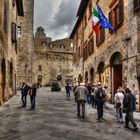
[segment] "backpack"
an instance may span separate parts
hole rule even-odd
[[[102,87],[99,88],[99,86],[96,92],[96,98],[102,100],[105,98],[105,94]]]

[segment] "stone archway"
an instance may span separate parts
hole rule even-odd
[[[38,87],[42,87],[42,75],[38,75],[37,78],[37,85]]]
[[[6,81],[6,64],[5,59],[3,59],[1,65],[1,71],[2,75],[1,80],[2,94],[2,97],[1,95],[2,99],[3,103],[5,100],[5,95]]]
[[[111,81],[112,88],[112,94],[113,92],[112,97],[112,101],[114,99],[114,95],[116,92],[119,86],[122,86],[122,56],[120,52],[116,52],[111,56],[110,61],[111,71],[112,83]]]
[[[100,62],[98,66],[97,71],[99,75],[99,80],[98,78],[99,82],[104,83],[104,75],[103,77],[104,68],[105,64],[104,66],[104,62]]]
[[[94,83],[94,71],[93,66],[90,70],[90,82],[93,83]]]

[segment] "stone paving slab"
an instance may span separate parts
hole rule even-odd
[[[76,114],[76,105],[73,95],[70,101],[66,100],[64,89],[60,92],[51,92],[49,88],[43,88],[38,90],[37,96],[36,109],[33,111],[30,110],[30,101],[28,96],[28,101],[27,108],[21,108],[21,98],[19,93],[11,99],[0,108],[0,140],[111,140],[109,139],[118,140],[140,140],[140,132],[135,132],[131,130],[124,128],[122,124],[118,124],[116,121],[114,110],[110,109],[106,109],[104,116],[105,120],[100,123],[97,120],[96,109],[94,109],[88,105],[86,107],[86,119],[78,118]],[[140,129],[140,125],[138,121],[138,125]]]

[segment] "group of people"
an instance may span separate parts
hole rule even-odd
[[[35,101],[37,89],[37,87],[36,83],[33,83],[32,86],[30,86],[25,82],[23,82],[21,89],[21,93],[22,107],[26,108],[27,100],[27,95],[31,96],[30,97],[31,107],[30,109],[33,110],[35,109]]]
[[[107,98],[107,94],[105,88],[103,87],[102,86],[100,82],[97,82],[99,83],[95,86],[93,88],[91,84],[85,85],[85,83],[81,83],[73,89],[76,103],[77,103],[77,116],[80,117],[80,111],[81,113],[80,105],[82,108],[82,118],[85,118],[85,106],[86,102],[91,103],[93,107],[96,106],[97,110],[97,118],[100,122],[103,119],[104,105]],[[132,91],[128,88],[123,89],[122,87],[119,87],[115,95],[114,99],[116,112],[117,120],[120,123],[125,123],[125,127],[128,128],[129,128],[129,122],[131,122],[133,126],[135,131],[139,130],[138,129],[137,125],[134,119],[133,114],[135,110],[136,100],[136,98]],[[33,83],[32,86],[30,86],[25,82],[23,82],[21,89],[21,93],[22,107],[26,107],[27,101],[27,95],[29,95],[30,96],[31,108],[33,111],[35,108],[35,101],[37,89],[37,87],[36,83]],[[72,85],[71,87],[69,83],[66,83],[65,87],[66,91],[66,96],[69,101],[70,99],[70,93],[72,89]],[[124,120],[123,113],[126,113],[125,118],[125,122],[122,120]]]
[[[75,100],[77,103],[77,114],[80,118],[80,103],[82,106],[82,118],[85,118],[85,104],[87,101],[90,105],[91,102],[93,107],[96,106],[97,108],[97,117],[99,118],[97,118],[100,122],[103,117],[103,109],[106,96],[106,93],[104,88],[102,87],[100,82],[97,83],[99,84],[95,87],[93,89],[91,85],[87,85],[87,87],[84,83],[80,83],[78,87],[77,85],[77,88],[74,90]]]
[[[76,103],[77,101],[77,114],[79,118],[80,116],[80,105],[82,108],[82,118],[85,118],[85,106],[86,102],[91,103],[93,104],[91,105],[96,105],[97,111],[97,118],[100,122],[103,118],[103,111],[105,102],[107,98],[106,88],[105,90],[104,86],[103,88],[100,82],[98,82],[97,86],[96,86],[93,88],[92,89],[90,85],[85,85],[84,83],[80,83],[75,89],[74,91],[75,99]],[[120,87],[119,87],[116,94],[115,95],[114,101],[115,101],[116,114],[118,122],[120,123],[124,123],[123,120],[123,113],[126,113],[125,118],[125,127],[128,128],[129,128],[129,122],[131,122],[133,126],[135,131],[139,130],[138,129],[136,122],[134,120],[133,113],[135,110],[136,100],[135,96],[129,88],[125,88],[124,90]]]
[[[123,123],[124,117],[123,118],[123,113],[126,113],[125,118],[125,127],[128,128],[129,128],[129,122],[131,122],[133,126],[135,131],[139,130],[138,129],[137,125],[134,119],[133,114],[136,108],[136,98],[133,92],[128,88],[123,89],[122,87],[119,87],[116,94],[115,95],[115,99],[114,97],[116,112],[117,119],[119,123]]]

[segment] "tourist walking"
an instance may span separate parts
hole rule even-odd
[[[88,94],[88,91],[84,84],[85,83],[80,83],[80,84],[76,89],[74,93],[77,104],[77,114],[80,118],[80,106],[82,106],[82,118],[85,118],[85,106]]]
[[[94,91],[95,86],[92,87],[91,99],[91,103],[93,108],[96,108],[95,96]]]
[[[32,83],[34,84],[30,87],[30,92],[29,93],[30,97],[31,107],[30,109],[34,110],[35,108],[35,101],[36,97],[37,87],[36,83]]]
[[[91,104],[91,100],[92,88],[92,84],[90,83],[88,83],[87,87],[88,91],[87,102],[89,104]]]
[[[128,128],[129,128],[129,122],[131,122],[133,126],[135,131],[138,131],[138,128],[133,116],[133,112],[135,111],[136,99],[136,98],[129,88],[126,88],[125,91],[125,95],[123,103],[124,110],[126,114],[125,119],[125,127]]]
[[[66,96],[67,100],[70,100],[70,93],[71,87],[69,82],[67,80],[65,87],[66,92]]]
[[[102,87],[100,82],[99,81],[96,88],[95,86],[95,99],[97,106],[97,113],[98,119],[100,122],[100,119],[103,119],[103,108],[106,96],[105,89]]]
[[[29,87],[24,81],[21,88],[21,97],[22,103],[22,107],[26,107],[26,106],[27,100],[26,102],[27,98],[27,96],[29,89]]]
[[[116,94],[115,95],[115,99],[114,97],[116,111],[117,120],[119,123],[123,123],[123,104],[124,96],[123,91],[121,87],[119,87]]]

